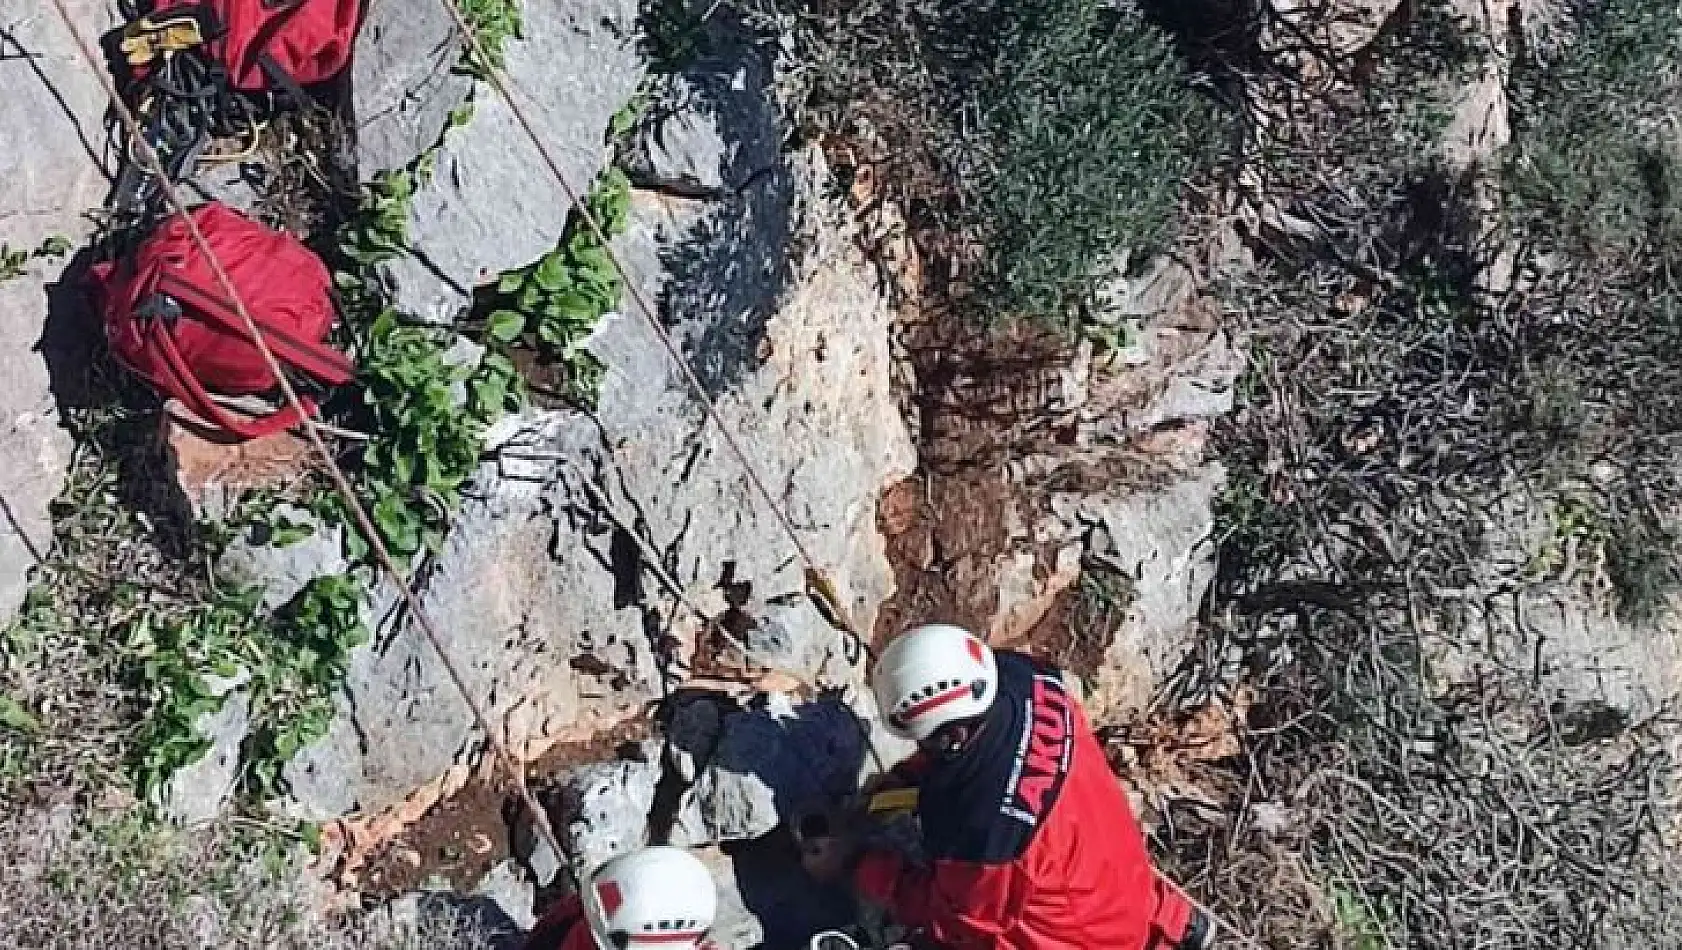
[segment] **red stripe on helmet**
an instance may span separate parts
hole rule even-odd
[[[907,722],[919,718],[926,713],[972,694],[972,688],[970,684],[964,684],[910,706],[899,718]]]
[[[623,904],[623,899],[621,889],[618,883],[613,880],[596,885],[597,895],[605,917],[612,917]]]
[[[646,943],[674,943],[699,941],[704,935],[706,931],[696,931],[692,932],[646,933],[630,935],[632,945]]]

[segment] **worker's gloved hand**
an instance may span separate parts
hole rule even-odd
[[[855,864],[860,850],[855,839],[849,835],[833,835],[831,836],[803,837],[800,842],[801,862],[808,875],[815,881],[822,884],[832,884],[844,880]]]
[[[867,801],[872,796],[878,793],[913,787],[914,783],[904,775],[894,770],[890,770],[873,774],[864,782],[860,789],[860,797]]]

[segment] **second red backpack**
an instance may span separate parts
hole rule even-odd
[[[240,438],[256,438],[300,423],[300,413],[287,407],[258,420],[242,419],[219,404],[212,395],[236,396],[271,392],[279,385],[181,217],[174,215],[149,236],[131,257],[94,267],[92,276],[109,345],[116,358],[163,394],[177,398],[196,415]],[[276,357],[300,381],[324,387],[346,384],[355,376],[353,366],[344,355],[324,343],[336,317],[328,272],[320,260],[297,240],[252,221],[214,202],[190,213]],[[315,404],[305,398],[303,411],[313,413]]]
[[[225,70],[229,87],[242,92],[264,92],[280,87],[286,91],[323,82],[336,76],[350,60],[360,16],[361,0],[155,0],[148,12],[125,26],[122,48],[131,66],[144,73],[161,56],[200,47]]]

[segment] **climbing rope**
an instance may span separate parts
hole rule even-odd
[[[579,884],[572,863],[573,856],[557,836],[547,814],[526,783],[523,764],[516,759],[499,736],[484,708],[474,699],[457,665],[446,648],[433,622],[410,585],[407,575],[398,567],[321,433],[321,429],[307,411],[227,272],[192,217],[154,149],[142,133],[139,121],[120,96],[114,82],[64,4],[66,0],[52,0],[54,7],[75,42],[88,68],[96,75],[132,142],[137,143],[139,155],[173,212],[179,215],[226,297],[241,320],[290,407],[299,413],[306,437],[383,571],[396,581],[404,603],[438,657],[454,687],[468,707],[497,760],[507,768],[524,807],[529,810],[540,838],[560,858],[575,886]]]
[[[548,815],[527,784],[523,764],[512,753],[473,694],[403,570],[396,563],[322,435],[323,430],[303,404],[231,278],[191,215],[159,156],[62,0],[51,2],[90,71],[95,74],[139,158],[172,211],[179,216],[277,383],[288,406],[298,412],[304,433],[382,570],[396,582],[401,597],[487,741],[495,759],[506,768],[540,838],[557,855],[576,890],[580,885],[571,852],[555,832]],[[635,281],[614,252],[599,222],[563,173],[512,94],[502,70],[494,65],[454,0],[441,0],[502,98],[601,247],[644,317],[676,365],[758,494],[763,498],[803,562],[809,594],[828,604],[820,610],[867,657],[872,648],[854,626],[831,583],[800,538],[787,512],[779,505],[718,412],[713,401]],[[646,564],[677,599],[746,656],[745,647],[693,603],[663,568],[647,540],[624,524],[586,477],[581,480],[586,492],[638,546]],[[1212,919],[1220,927],[1239,936],[1247,945],[1260,946],[1257,941],[1235,930],[1192,899],[1175,881],[1167,882]]]
[[[875,660],[868,640],[855,627],[834,586],[802,541],[788,514],[772,495],[750,459],[717,410],[714,402],[636,281],[615,252],[597,218],[568,179],[512,93],[512,84],[488,53],[455,0],[440,0],[497,93],[507,106],[594,239],[603,250],[644,319],[680,371],[686,383],[752,485],[770,509],[804,564],[807,591],[828,621],[847,637],[859,655]],[[1238,936],[1247,945],[1260,947],[1258,942],[1231,927],[1190,896],[1176,881],[1162,879],[1208,916],[1219,927]],[[659,564],[642,537],[629,530],[651,566]],[[864,735],[880,772],[884,769],[867,731]],[[712,622],[682,595],[679,601]],[[599,498],[592,485],[587,491]]]
[[[637,282],[615,252],[603,228],[580,193],[568,179],[513,94],[513,84],[489,54],[456,0],[439,0],[451,16],[475,60],[507,106],[594,239],[602,249],[643,318],[679,370],[693,396],[702,404],[706,418],[716,426],[721,438],[740,465],[752,487],[769,508],[803,563],[807,592],[827,621],[847,638],[854,663],[860,657],[875,658],[867,638],[856,627],[835,588],[802,540],[786,510],[777,502],[739,442],[717,410],[716,405]]]
[[[700,621],[705,632],[716,636],[740,654],[745,661],[751,662],[749,650],[743,642],[724,627],[717,617],[702,609],[663,566],[661,557],[652,544],[636,526],[620,514],[602,491],[592,483],[589,474],[574,459],[559,453],[511,447],[499,450],[497,454],[510,458],[559,462],[572,468],[578,477],[580,486],[592,504],[617,530],[630,537],[642,556],[642,562],[679,605]],[[869,725],[860,718],[859,725],[861,739],[878,774],[886,772],[887,766],[870,733]],[[768,667],[771,671],[788,675],[801,683],[806,679],[794,671]]]

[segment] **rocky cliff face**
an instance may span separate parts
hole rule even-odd
[[[506,422],[490,436],[487,459],[442,553],[426,570],[422,598],[514,746],[535,759],[550,745],[632,718],[686,675],[662,657],[692,655],[700,629],[696,619],[638,565],[631,529],[662,554],[664,568],[708,615],[738,614],[749,630],[767,632],[753,660],[809,679],[840,662],[841,638],[805,598],[802,568],[786,535],[640,315],[609,315],[589,344],[607,368],[596,412],[534,411]],[[694,199],[639,189],[633,197],[630,229],[616,249],[718,395],[717,411],[863,623],[868,623],[893,582],[874,523],[876,496],[914,465],[914,452],[889,394],[888,306],[834,206],[819,193],[825,174],[820,155],[809,152],[750,156],[766,165],[729,172],[754,180],[741,191]],[[304,809],[318,817],[384,809],[455,769],[456,783],[475,740],[468,709],[455,698],[432,650],[398,611],[377,608],[377,642],[354,663],[340,729],[297,761],[290,774]],[[413,289],[432,306],[450,304],[449,261],[477,261],[460,282],[537,257],[558,235],[564,201],[514,184],[537,178],[538,156],[482,95],[471,122],[447,134],[436,177],[414,202],[414,252],[394,267],[402,300]],[[546,9],[531,11],[526,38],[509,45],[509,71],[518,89],[579,128],[549,129],[548,142],[594,141],[637,83],[640,64],[610,10],[551,23]],[[408,60],[432,42],[377,27],[364,34],[365,61]],[[775,110],[763,68],[747,93],[756,107],[729,118],[770,128]],[[608,156],[595,147],[577,153],[573,180],[583,184]],[[512,236],[528,217],[545,222],[528,247]],[[548,68],[556,42],[570,51],[566,72]],[[611,89],[577,82],[582,75],[625,77]],[[717,117],[685,113],[684,121],[710,127]]]
[[[1210,505],[1222,476],[1205,458],[1205,420],[1225,410],[1237,361],[1196,287],[1202,275],[1167,260],[1117,292],[1117,320],[1137,321],[1141,331],[1130,348],[1096,357],[1088,345],[1043,372],[1068,391],[1044,411],[1081,435],[990,470],[1002,484],[1061,482],[1067,487],[971,515],[1004,523],[1013,542],[964,564],[905,561],[902,531],[880,501],[892,485],[902,495],[919,463],[901,408],[906,367],[892,355],[902,311],[889,303],[891,277],[861,253],[861,226],[837,197],[821,151],[786,148],[771,67],[755,44],[727,26],[715,29],[705,57],[651,84],[656,99],[621,158],[635,185],[629,230],[615,247],[712,396],[723,419],[865,631],[933,617],[889,600],[911,572],[942,572],[976,607],[957,616],[1005,643],[1026,644],[1090,559],[1105,560],[1135,584],[1121,629],[1085,657],[1094,712],[1119,716],[1140,708],[1185,649],[1212,562]],[[595,413],[536,411],[499,426],[470,498],[441,556],[425,571],[424,599],[513,745],[534,761],[554,746],[635,718],[670,689],[705,684],[714,658],[737,665],[635,560],[615,518],[642,534],[704,613],[723,617],[748,645],[750,664],[863,695],[863,681],[841,638],[809,600],[794,548],[643,319],[627,312],[607,318],[589,344],[608,369]],[[784,713],[733,712],[734,700],[691,703],[633,758],[574,770],[555,787],[570,840],[584,866],[652,836],[704,849],[759,840],[787,819],[818,772],[813,750],[836,738],[834,781],[847,782],[867,756],[856,732],[802,723],[828,715],[772,697]],[[288,770],[301,807],[313,816],[357,815],[338,826],[356,859],[483,771],[473,726],[427,646],[402,616],[379,614],[381,634],[354,666],[335,733]],[[386,108],[441,127],[440,174],[414,204],[415,253],[389,268],[400,298],[429,319],[446,319],[467,301],[460,288],[536,256],[558,231],[514,173],[530,178],[538,157],[479,92],[473,120],[446,132],[436,118],[466,94],[424,83],[405,98],[379,86]],[[525,43],[564,42],[579,57],[565,75],[527,68],[518,42],[509,54],[514,85],[553,115],[604,125],[643,68],[612,24],[614,10],[560,24],[537,17]],[[778,927],[825,919],[824,901],[777,890],[777,871],[711,851],[746,947]],[[363,120],[364,157],[401,165],[391,132]],[[377,6],[363,45],[437,42],[382,23]],[[584,183],[609,156],[566,153],[573,182]],[[542,882],[555,868],[526,835],[525,862]],[[370,50],[362,62],[415,60],[401,45]],[[692,667],[666,665],[660,638],[675,638]],[[675,783],[687,791],[663,806],[656,788]],[[864,745],[892,758],[878,729]]]
[[[109,187],[103,92],[50,6],[20,5],[0,12],[0,78],[8,92],[0,104],[0,122],[10,131],[0,143],[0,240],[11,251],[33,251],[55,236],[77,245],[92,230],[85,213],[99,205]],[[77,368],[56,356],[80,351],[76,341],[55,338],[47,319],[54,301],[76,293],[65,278],[65,255],[31,259],[19,275],[0,280],[0,617],[8,617],[26,593],[28,568],[52,546],[47,505],[58,492],[71,447],[59,419],[60,398],[78,384]],[[74,0],[68,6],[86,29],[97,34],[115,22],[114,5],[100,0]]]
[[[634,181],[629,227],[614,247],[713,400],[723,428],[710,421],[654,331],[635,309],[606,316],[587,343],[606,371],[593,412],[534,407],[497,425],[442,550],[415,563],[420,597],[505,741],[526,761],[631,722],[655,736],[635,758],[577,768],[553,778],[557,807],[585,864],[654,836],[708,849],[748,947],[791,921],[825,920],[834,910],[749,853],[717,851],[766,838],[809,798],[851,783],[867,760],[897,752],[874,730],[858,654],[808,595],[803,562],[750,476],[759,477],[864,633],[925,619],[961,619],[1006,645],[1043,645],[1084,565],[1102,562],[1133,585],[1121,627],[1082,655],[1095,713],[1137,710],[1183,650],[1210,570],[1210,503],[1222,475],[1205,457],[1205,421],[1227,407],[1237,360],[1196,287],[1203,274],[1166,260],[1117,293],[1116,317],[1140,328],[1129,348],[1098,354],[1086,344],[1037,369],[1028,408],[1062,435],[996,458],[972,484],[941,483],[999,501],[962,515],[996,540],[967,558],[934,547],[955,525],[895,517],[910,489],[932,483],[901,406],[921,380],[902,349],[906,313],[856,220],[818,148],[791,144],[764,44],[732,23],[714,22],[703,54],[679,70],[650,77],[629,0],[581,4],[528,3],[525,30],[505,51],[516,95],[578,189],[617,159]],[[410,205],[409,252],[383,268],[396,307],[437,325],[455,321],[484,282],[542,256],[562,234],[568,204],[502,102],[454,68],[461,54],[443,9],[372,0],[351,81],[360,178],[425,160],[433,171]],[[334,820],[348,866],[491,770],[475,722],[388,582],[364,605],[374,641],[355,652],[332,731],[287,766],[288,810],[307,820]],[[17,75],[0,117],[41,134],[0,144],[6,242],[29,247],[51,233],[81,238],[80,215],[103,198],[101,95],[50,16],[10,12],[0,23],[30,57],[0,61]],[[0,535],[0,609],[22,595],[30,548],[47,544],[46,510],[67,453],[38,340],[58,273],[45,261],[0,287],[0,403],[7,411],[1,488],[14,529]],[[223,714],[201,723],[214,749],[175,780],[164,801],[183,820],[213,818],[236,782],[247,709],[236,680]],[[315,577],[346,571],[337,532],[281,549],[235,543],[216,570],[227,577],[266,584],[271,608]],[[173,455],[207,513],[225,508],[240,466],[176,434]],[[654,101],[616,154],[602,143],[610,121],[641,87]],[[935,602],[895,593],[920,576],[958,593]],[[679,689],[704,695],[651,725],[650,708]],[[721,621],[747,653],[710,635],[692,610]],[[553,878],[555,865],[524,847],[528,876]],[[104,5],[82,3],[91,28],[104,28]],[[659,572],[646,565],[641,546],[659,553]],[[682,604],[657,575],[682,587]]]

